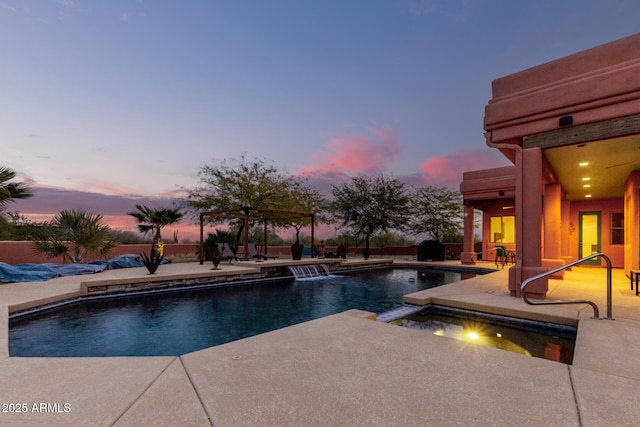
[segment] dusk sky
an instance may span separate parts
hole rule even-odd
[[[13,169],[34,188],[36,197],[8,205],[7,210],[33,215],[52,214],[64,209],[79,208],[104,215],[113,224],[127,228],[134,223],[120,221],[137,203],[168,207],[183,187],[194,188],[199,182],[197,174],[203,165],[242,155],[265,160],[293,174],[304,174],[326,185],[342,177],[383,173],[418,185],[437,184],[458,188],[463,171],[508,165],[498,152],[485,146],[482,124],[484,108],[491,96],[491,80],[638,32],[640,4],[637,0],[358,0],[268,0],[232,1],[202,0],[0,0],[0,38],[3,44],[0,71],[0,116],[1,166]]]

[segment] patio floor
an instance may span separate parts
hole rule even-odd
[[[640,386],[640,367],[634,356],[640,352],[640,299],[629,288],[629,281],[621,270],[613,270],[613,320],[592,320],[593,311],[588,305],[531,306],[507,294],[507,269],[418,293],[406,299],[540,318],[580,321],[572,366],[490,348],[482,347],[370,320],[372,314],[354,310],[177,357],[43,358],[17,358],[8,356],[8,312],[12,309],[79,295],[82,282],[97,280],[133,280],[147,275],[145,268],[108,271],[92,276],[74,276],[36,283],[5,284],[0,286],[0,425],[23,426],[107,426],[174,425],[178,426],[310,425],[409,425],[636,426],[640,415],[640,406],[634,402]],[[591,299],[599,305],[602,317],[606,315],[605,269],[575,268],[565,274],[565,280],[550,280],[548,299]],[[168,277],[210,274],[209,266],[192,263],[162,265],[158,273]],[[225,274],[244,271],[277,261],[258,263],[222,264]]]

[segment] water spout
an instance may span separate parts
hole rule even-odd
[[[334,277],[326,264],[313,264],[311,265],[289,266],[288,267],[296,280],[309,280],[321,278],[326,277]]]

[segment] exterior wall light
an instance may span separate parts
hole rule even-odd
[[[571,125],[573,122],[573,118],[570,114],[569,116],[565,116],[560,118],[559,120],[559,124],[560,126],[564,126]]]

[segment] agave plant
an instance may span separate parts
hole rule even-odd
[[[113,239],[110,227],[102,224],[102,215],[88,213],[81,210],[63,210],[54,217],[52,221],[41,228],[37,233],[32,236],[34,252],[44,254],[50,258],[61,256],[67,261],[74,263],[83,263],[89,255],[96,255],[102,257],[107,256],[109,252],[118,243]]]
[[[163,256],[159,256],[154,258],[150,258],[145,252],[143,252],[139,254],[141,258],[143,263],[148,270],[150,274],[154,274],[161,263],[163,259]]]

